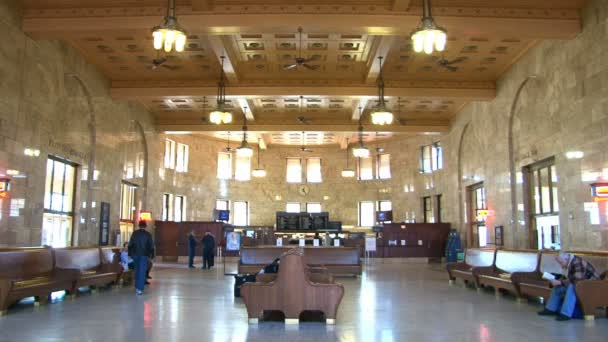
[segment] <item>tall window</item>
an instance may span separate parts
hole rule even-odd
[[[559,222],[558,179],[554,158],[549,159],[533,164],[524,168],[525,179],[528,190],[528,201],[526,201],[526,210],[528,217],[528,221],[531,227],[530,232],[530,245],[540,249],[561,249],[561,240]]]
[[[374,202],[370,201],[363,201],[359,203],[359,226],[364,227],[372,227],[375,223],[375,213]]]
[[[49,157],[47,160],[47,166],[45,188],[44,206],[42,236],[42,244],[57,247],[71,246],[73,218],[76,165],[55,157]]]
[[[120,220],[134,221],[135,197],[136,186],[122,181],[121,188],[120,216]]]
[[[251,178],[251,157],[245,156],[237,156],[236,161],[235,179],[239,181],[249,181]]]
[[[422,173],[431,173],[434,171],[439,170],[443,168],[443,155],[442,148],[440,142],[437,142],[429,145],[421,146],[421,157],[420,164]]]
[[[391,177],[390,162],[390,155],[388,154],[381,154],[377,156],[377,166],[378,170],[377,171],[378,179],[390,179]]]
[[[308,184],[309,183],[321,183],[322,181],[321,162],[321,158],[308,158],[307,161],[307,168],[306,175]]]
[[[229,201],[227,200],[216,200],[216,204],[215,209],[220,210],[229,210]]]
[[[184,144],[178,143],[177,144],[177,153],[176,168],[175,168],[177,172],[184,172],[184,173],[188,171],[189,151],[189,146]]]
[[[300,203],[294,202],[288,202],[286,205],[286,212],[291,213],[300,213],[301,211],[301,207]]]
[[[232,154],[225,152],[218,152],[217,179],[232,179]]]
[[[136,177],[141,178],[145,177],[144,176],[145,168],[145,162],[144,153],[140,152],[136,154]]]
[[[370,158],[358,158],[358,166],[359,180],[372,180],[373,178],[373,160],[370,156]]]
[[[166,138],[165,143],[164,165],[164,167],[170,169],[174,169],[175,167],[176,148],[175,141]]]
[[[174,220],[175,222],[179,222],[186,221],[186,197],[184,196],[175,196],[174,215]]]
[[[486,194],[484,185],[482,182],[471,186],[467,187],[467,192],[469,212],[469,220],[470,224],[469,229],[469,234],[470,238],[469,245],[476,247],[485,247],[488,243],[488,230],[485,222],[487,214]]]
[[[286,181],[289,183],[301,183],[302,181],[302,170],[301,159],[297,158],[288,158],[287,160],[286,177]]]
[[[306,209],[307,213],[319,213],[322,211],[321,208],[321,203],[315,202],[310,202],[306,204]]]
[[[433,223],[435,222],[432,204],[430,195],[425,197],[423,197],[423,215],[424,223]]]
[[[234,201],[233,205],[234,207],[233,224],[236,226],[248,226],[249,224],[249,211],[248,202],[244,201]]]
[[[164,193],[163,196],[162,216],[161,216],[163,221],[173,221],[173,196],[172,194]]]

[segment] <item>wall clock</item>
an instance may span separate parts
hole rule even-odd
[[[306,185],[301,185],[298,190],[299,194],[303,196],[306,196],[310,191],[309,187]]]

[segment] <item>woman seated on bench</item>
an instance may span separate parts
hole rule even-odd
[[[582,313],[580,308],[577,304],[577,300],[575,290],[575,282],[583,280],[595,280],[600,279],[599,275],[591,264],[579,257],[572,254],[562,253],[556,256],[556,260],[561,266],[564,271],[564,276],[558,279],[548,279],[553,286],[551,296],[544,310],[541,311],[537,314],[544,316],[549,315],[557,315],[556,320],[563,321],[573,318],[582,318]]]

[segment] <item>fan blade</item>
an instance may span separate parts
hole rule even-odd
[[[284,66],[283,69],[284,70],[289,70],[297,67],[299,65],[295,64],[291,64],[293,65]]]
[[[306,64],[302,64],[302,66],[310,70],[315,70],[319,67],[317,66],[313,66]]]
[[[444,66],[447,67],[445,68],[451,72],[455,72],[459,69],[457,67],[453,67],[448,65]]]
[[[317,60],[313,58],[308,58],[310,59],[304,59],[302,60],[302,64],[307,63],[309,63]]]
[[[460,63],[467,60],[469,58],[465,57],[460,57],[450,61],[446,61],[445,63],[446,65],[450,65]]]
[[[162,65],[161,66],[169,70],[173,71],[178,69],[181,67],[177,66],[167,65],[164,64]]]

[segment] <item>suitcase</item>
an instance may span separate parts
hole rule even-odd
[[[255,282],[256,280],[256,275],[254,274],[235,274],[234,277],[235,277],[234,290],[234,296],[236,297],[240,297],[240,289],[243,284],[249,282]]]

